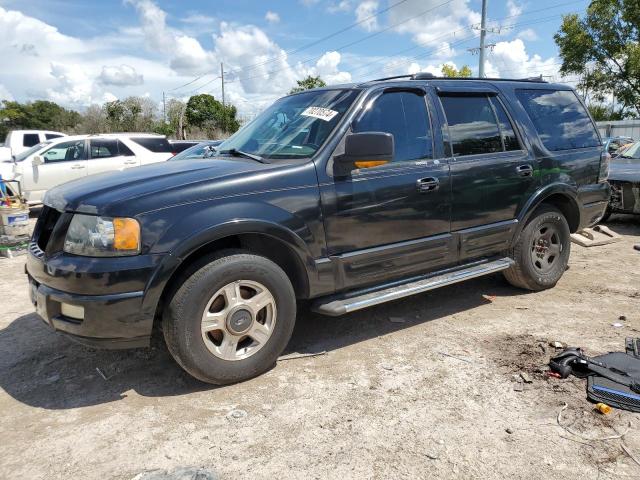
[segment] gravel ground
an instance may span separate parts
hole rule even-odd
[[[0,259],[3,292],[0,318],[0,478],[49,479],[131,479],[145,471],[200,467],[223,479],[466,478],[558,479],[640,478],[640,468],[621,447],[640,460],[640,415],[617,410],[606,416],[596,413],[585,397],[585,381],[549,379],[542,371],[554,349],[548,343],[555,340],[582,347],[591,355],[623,349],[625,336],[640,336],[640,254],[631,247],[640,241],[639,218],[615,217],[609,226],[624,236],[621,243],[587,249],[574,245],[569,269],[555,289],[531,294],[511,287],[497,274],[338,318],[320,317],[302,307],[288,353],[319,353],[311,357],[282,360],[269,373],[242,384],[217,388],[193,380],[174,363],[159,339],[151,349],[128,351],[97,351],[82,347],[50,331],[32,312],[23,271],[24,258]],[[566,402],[561,421],[571,432],[557,425],[557,415]],[[621,440],[597,440],[627,432]],[[515,381],[523,372],[532,383]]]

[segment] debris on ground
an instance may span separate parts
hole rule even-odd
[[[520,375],[520,377],[524,383],[529,383],[527,384],[533,383],[533,379],[525,372],[521,372]]]
[[[600,402],[595,405],[595,409],[602,414],[606,415],[612,412],[612,407],[604,403]]]
[[[171,471],[161,470],[151,470],[139,473],[130,480],[218,480],[219,476],[214,472],[207,469],[196,467],[179,467]]]
[[[230,411],[227,415],[227,417],[235,419],[239,419],[244,418],[249,414],[244,410],[240,409],[235,409]]]
[[[389,321],[392,323],[406,323],[406,319],[401,317],[389,317]]]
[[[600,246],[620,241],[623,238],[618,234],[612,231],[608,227],[601,225],[597,225],[592,228],[586,228],[570,235],[572,242],[585,247]]]
[[[314,357],[324,355],[328,354],[327,353],[326,351],[320,351],[320,352],[298,353],[292,353],[280,356],[277,361],[284,361],[297,359],[304,358]]]
[[[555,341],[551,341],[553,342],[549,342],[549,345],[557,349],[561,349],[565,348],[565,345],[561,342]]]
[[[483,294],[482,297],[486,300],[490,302],[494,302],[496,299],[497,298],[496,295],[489,295]]]
[[[473,363],[473,362],[467,359],[444,352],[437,352],[444,356],[446,356],[450,358],[452,358],[468,363]]]

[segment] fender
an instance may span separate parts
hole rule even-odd
[[[187,257],[200,248],[212,242],[231,236],[243,234],[262,234],[279,240],[295,253],[307,276],[307,285],[312,284],[318,273],[313,256],[307,245],[313,244],[314,236],[303,220],[282,209],[270,204],[243,199],[237,202],[220,205],[211,205],[207,208],[182,212],[181,220],[166,230],[153,249],[161,251],[167,247],[164,258],[147,284],[142,308],[146,314],[154,315],[161,295],[169,279]],[[259,211],[263,219],[252,218]],[[184,232],[194,232],[185,238]]]
[[[578,189],[574,186],[564,183],[554,183],[545,186],[541,189],[537,190],[527,201],[521,209],[518,218],[518,225],[513,237],[513,242],[517,239],[522,230],[535,210],[541,203],[552,195],[559,194],[566,198],[577,212],[581,211],[579,206],[578,197]]]

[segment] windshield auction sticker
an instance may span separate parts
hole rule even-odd
[[[313,106],[305,109],[301,114],[303,116],[314,117],[328,122],[332,120],[339,112],[333,110],[321,107],[313,107]]]

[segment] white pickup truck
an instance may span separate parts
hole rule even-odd
[[[51,139],[62,137],[67,135],[59,132],[43,130],[13,130],[7,134],[4,144],[0,145],[0,162],[12,160],[12,157],[21,153],[36,145]]]

